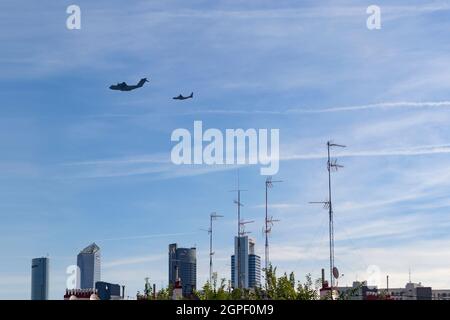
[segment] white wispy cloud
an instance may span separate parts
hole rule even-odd
[[[297,208],[302,206],[300,204],[288,203],[270,203],[269,205],[268,203],[268,208],[275,209],[281,209],[285,210],[288,209],[292,209]],[[252,207],[258,209],[265,208],[265,204],[259,204]]]
[[[115,164],[131,164],[152,163],[156,164],[165,163],[170,163],[170,158],[168,154],[159,153],[157,154],[150,154],[137,156],[120,158],[110,159],[104,159],[92,160],[73,162],[64,163],[63,166],[99,166]]]
[[[226,9],[219,10],[215,9],[207,10],[197,10],[193,9],[170,12],[164,11],[150,13],[151,16],[163,18],[182,18],[227,19],[289,19],[312,18],[345,18],[363,16],[367,16],[366,11],[368,5],[350,5],[347,3],[342,4],[336,2],[331,2],[319,3],[314,6],[306,7],[300,9],[292,8],[280,9],[276,8],[264,9],[257,9],[250,7],[244,10]],[[407,16],[411,16],[450,10],[450,4],[442,2],[431,2],[426,4],[416,5],[381,5],[383,11],[389,19],[395,19]],[[144,4],[141,4],[143,9],[150,8]]]
[[[371,157],[394,156],[410,156],[425,155],[446,153],[450,153],[450,144],[444,144],[442,145],[431,145],[413,146],[401,148],[384,149],[372,150],[350,151],[337,151],[333,156],[340,157]],[[280,160],[301,160],[320,159],[328,157],[325,152],[321,153],[297,154],[283,155]]]
[[[299,7],[258,9],[249,5],[246,9],[236,10],[234,5],[221,5],[222,9],[200,9],[178,6],[174,9],[171,4],[137,2],[130,6],[126,17],[120,9],[113,6],[105,6],[101,1],[90,7],[89,33],[84,32],[78,37],[72,37],[66,33],[60,20],[47,19],[52,23],[44,24],[38,28],[32,28],[41,17],[35,17],[30,13],[25,13],[5,4],[0,11],[1,20],[14,26],[14,18],[21,14],[23,27],[29,29],[26,38],[20,29],[0,35],[4,41],[14,45],[1,58],[10,78],[16,74],[37,76],[62,71],[73,70],[75,66],[93,66],[105,70],[111,69],[111,60],[110,53],[122,49],[135,53],[159,47],[159,43],[165,41],[149,31],[164,24],[169,32],[192,20],[210,20],[216,22],[209,27],[220,33],[230,33],[230,23],[243,23],[244,28],[240,28],[241,32],[249,32],[253,34],[261,34],[261,28],[265,35],[285,36],[295,28],[297,35],[306,19],[340,19],[359,18],[364,22],[367,16],[365,5],[350,5],[346,3],[321,3],[299,9]],[[449,4],[442,2],[436,2],[420,5],[382,5],[384,21],[449,10]],[[26,52],[17,49],[22,41],[30,37],[41,40],[38,44],[40,50]],[[60,7],[48,3],[46,17],[60,16]],[[287,24],[289,28],[272,25],[268,26],[268,21]],[[125,62],[114,60],[114,68],[125,67]],[[118,19],[127,24],[127,28],[116,28]],[[58,50],[48,50],[47,42],[58,45]],[[77,48],[83,48],[83,52],[73,55],[74,43]],[[135,38],[142,41],[129,41],[129,33]],[[71,64],[66,64],[68,56],[71,60]],[[39,10],[34,8],[30,12]]]
[[[90,160],[79,162],[72,162],[64,164],[64,166],[76,169],[62,175],[72,178],[110,178],[143,175],[152,175],[156,179],[170,179],[182,177],[195,176],[230,170],[234,170],[243,165],[175,165],[169,162],[165,163],[159,161],[160,157],[158,155],[156,158],[151,155],[144,155],[136,157],[101,160]],[[442,144],[440,145],[427,145],[413,146],[398,148],[391,148],[367,150],[338,151],[333,155],[341,158],[348,157],[376,157],[399,156],[414,156],[440,154],[446,154],[450,153],[450,144]],[[297,153],[294,151],[283,152],[283,148],[281,151],[280,161],[291,161],[325,159],[327,156],[326,152],[304,153]]]
[[[398,242],[393,239],[390,246],[358,247],[358,242],[342,245],[337,245],[335,249],[336,265],[345,276],[341,281],[349,283],[357,279],[377,281],[371,285],[383,286],[386,274],[390,276],[391,287],[404,287],[408,279],[408,269],[412,268],[412,281],[421,281],[424,285],[436,288],[446,288],[450,287],[450,281],[446,280],[445,274],[448,273],[448,266],[450,262],[450,257],[442,255],[442,246],[448,245],[449,240],[417,240],[406,242]],[[271,246],[271,260],[274,265],[278,266],[278,270],[295,271],[297,278],[309,272],[316,278],[320,277],[320,269],[316,266],[322,266],[327,270],[328,249],[327,240],[322,243],[316,243],[307,248],[305,243],[278,243]],[[369,271],[370,266],[376,266],[380,272],[379,279],[374,278]]]
[[[102,267],[106,268],[110,268],[128,265],[141,264],[151,262],[161,261],[162,260],[167,259],[167,255],[150,255],[146,256],[142,256],[132,257],[120,259],[115,260],[103,263]]]
[[[180,236],[197,234],[197,232],[186,232],[182,233],[169,233],[153,234],[145,235],[129,236],[121,237],[109,238],[98,240],[99,242],[104,241],[114,241],[131,240],[135,240],[153,238],[167,237]]]
[[[110,163],[99,166],[96,164],[94,166],[86,165],[80,169],[72,170],[60,174],[59,178],[63,179],[67,178],[72,179],[86,179],[109,178],[118,178],[144,175],[148,175],[151,179],[160,180],[197,176],[235,169],[242,165],[177,165],[170,163],[162,165],[154,164],[150,163],[142,164],[136,166],[134,162],[125,162],[121,160],[117,163],[110,159]],[[93,163],[97,163],[94,159]]]
[[[241,109],[237,110],[229,109],[212,109],[188,111],[175,114],[177,116],[203,114],[236,115],[258,114],[256,115],[293,115],[329,113],[359,111],[376,109],[385,110],[403,108],[417,109],[420,108],[450,108],[450,101],[440,101],[408,102],[387,102],[338,107],[318,108],[314,109],[306,108],[292,108],[284,110],[276,110],[279,108],[272,110],[251,110]]]

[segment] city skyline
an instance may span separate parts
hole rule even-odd
[[[411,273],[412,280],[436,288],[450,288],[450,256],[446,249],[450,243],[450,230],[448,189],[450,185],[450,63],[448,37],[450,1],[358,1],[263,1],[258,4],[236,1],[169,1],[113,3],[106,1],[75,1],[82,11],[81,30],[66,29],[67,9],[71,1],[45,1],[27,3],[27,11],[17,2],[0,2],[1,32],[0,73],[0,179],[0,238],[2,253],[0,268],[0,299],[29,299],[31,290],[30,260],[41,256],[50,257],[49,299],[61,299],[67,285],[66,267],[77,264],[76,254],[93,241],[102,249],[101,279],[126,286],[127,296],[143,290],[146,276],[159,288],[167,285],[167,244],[174,243],[197,248],[197,289],[209,278],[209,237],[202,229],[208,228],[211,211],[225,216],[214,223],[214,269],[220,278],[230,278],[230,257],[233,253],[236,233],[236,206],[237,168],[240,181],[243,219],[256,221],[246,229],[256,241],[256,254],[264,258],[265,180],[258,165],[227,166],[175,165],[170,161],[171,133],[178,128],[193,130],[194,121],[202,121],[204,128],[231,129],[280,129],[279,171],[273,180],[284,180],[269,192],[269,215],[279,219],[270,235],[270,260],[280,273],[294,271],[300,281],[309,272],[315,280],[329,264],[327,211],[309,201],[327,201],[326,142],[331,139],[348,147],[332,153],[346,169],[333,175],[333,199],[335,239],[335,264],[344,275],[338,285],[351,285],[354,280],[377,281],[372,270],[379,270],[381,285],[388,274],[392,287],[403,288]],[[374,4],[381,7],[382,28],[368,31],[366,7]],[[131,84],[146,76],[150,83],[132,92],[111,91],[108,86],[123,81]],[[193,98],[182,102],[171,99],[180,93],[194,92]]]

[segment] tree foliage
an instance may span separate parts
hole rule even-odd
[[[266,291],[267,299],[274,300],[314,300],[318,298],[317,290],[317,286],[314,288],[313,283],[310,273],[306,275],[306,280],[303,284],[299,281],[296,281],[295,275],[292,271],[288,276],[285,272],[282,277],[277,278],[276,273],[276,266],[275,268],[270,265],[266,271]]]
[[[201,300],[314,300],[318,299],[318,281],[314,284],[310,274],[307,274],[304,282],[297,281],[293,272],[289,274],[285,273],[281,276],[277,277],[276,272],[277,268],[270,265],[265,272],[264,287],[251,289],[231,288],[231,284],[224,278],[218,280],[217,272],[213,274],[211,284],[208,280],[203,286],[202,289],[194,292],[194,297]],[[171,298],[171,287],[159,290],[155,299],[162,300],[167,300]]]
[[[200,300],[226,300],[230,299],[230,289],[226,284],[226,279],[222,277],[218,286],[218,278],[217,273],[213,273],[212,280],[212,284],[208,281],[206,282],[201,291],[196,291],[195,294]]]

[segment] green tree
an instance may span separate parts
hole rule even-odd
[[[211,285],[208,280],[203,286],[201,291],[194,291],[194,295],[196,296],[201,300],[212,300],[213,294],[213,290]]]
[[[241,288],[234,288],[232,291],[229,283],[227,287],[227,280],[222,278],[218,286],[217,274],[213,274],[212,283],[206,282],[201,291],[196,293],[197,297],[202,300],[225,300],[229,299],[238,300],[261,300],[265,299],[274,300],[314,300],[318,299],[318,288],[320,285],[320,278],[314,284],[310,274],[305,275],[306,281],[303,283],[296,281],[295,275],[292,271],[289,275],[285,272],[279,279],[276,274],[276,267],[269,265],[265,273],[265,284],[264,288],[245,289]]]
[[[226,279],[222,277],[220,285],[216,292],[216,300],[226,300],[230,299],[230,296],[229,292],[226,287]]]
[[[219,287],[217,284],[217,273],[214,273],[212,279],[212,285],[211,285],[208,280],[203,287],[201,292],[195,292],[195,295],[201,300],[226,300],[230,298],[230,294],[226,288],[226,279],[222,278]]]
[[[276,267],[274,268],[270,263],[268,267],[265,271],[266,284],[265,285],[266,295],[267,299],[274,300],[278,299],[277,298],[277,284],[276,271]]]
[[[172,291],[170,286],[167,288],[162,288],[162,289],[158,291],[156,298],[158,300],[170,300],[172,296],[171,291]]]
[[[261,287],[257,287],[253,289],[254,290],[250,292],[250,299],[253,300],[262,300],[266,297],[265,296],[264,292]]]
[[[232,292],[231,293],[231,299],[234,300],[241,300],[243,296],[243,293],[241,289],[239,288],[234,288]]]
[[[289,278],[285,272],[284,275],[281,277],[277,279],[276,294],[278,300],[295,300],[297,296],[297,293],[295,287],[295,277],[293,273],[292,272],[289,276]]]
[[[298,283],[297,290],[297,299],[300,300],[314,300],[318,299],[317,286],[318,282],[316,280],[316,287],[313,286],[313,282],[312,279],[311,274],[307,274],[305,278],[306,278],[306,282],[302,284],[301,282]]]

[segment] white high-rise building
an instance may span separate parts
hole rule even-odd
[[[253,239],[249,239],[248,236],[242,236],[238,237],[235,237],[235,254],[231,256],[231,276],[233,288],[252,288],[259,287],[261,283],[261,260],[259,256],[255,254],[255,243]]]

